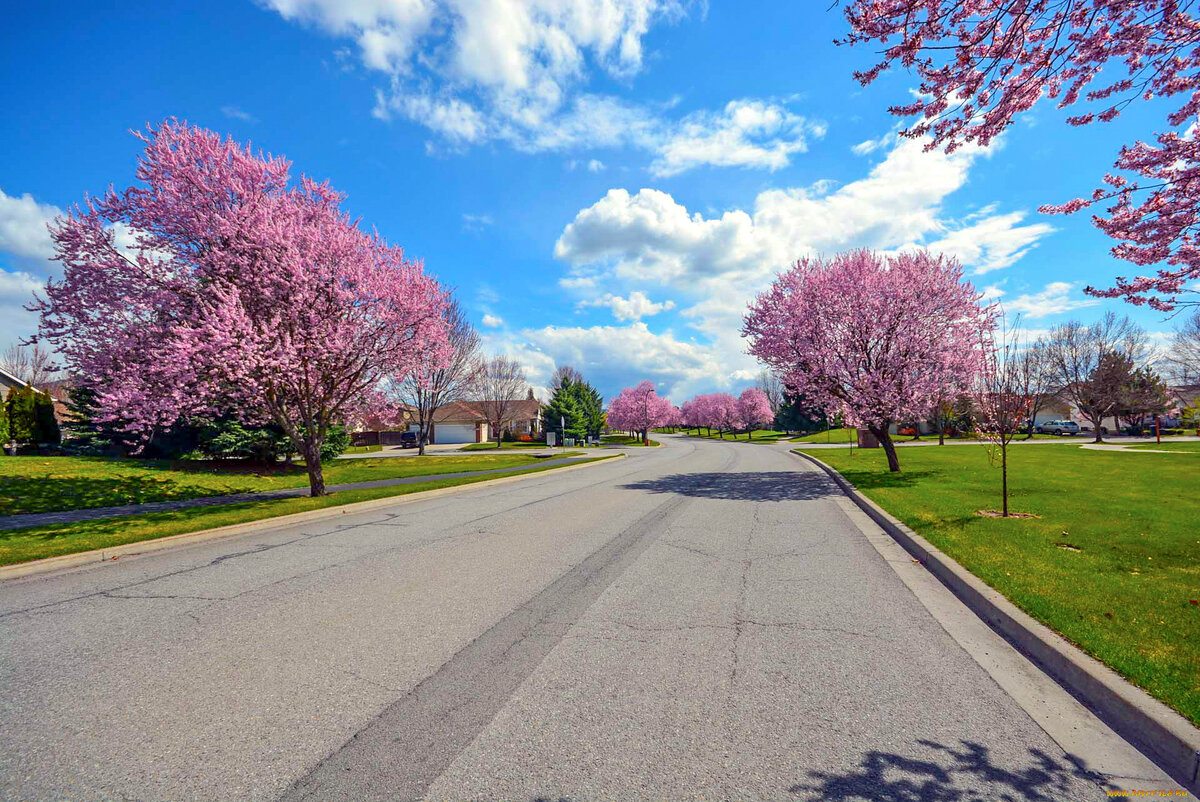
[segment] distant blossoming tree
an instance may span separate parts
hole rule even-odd
[[[1200,277],[1200,65],[1200,19],[1193,5],[1155,0],[1079,0],[1067,3],[1048,0],[1002,3],[985,0],[851,0],[845,10],[852,32],[844,42],[882,44],[880,62],[855,75],[865,86],[894,63],[915,71],[920,80],[918,99],[890,109],[899,116],[920,115],[922,119],[902,133],[910,137],[930,136],[929,148],[945,146],[948,152],[969,141],[985,146],[1044,96],[1057,101],[1059,109],[1089,103],[1094,105],[1066,119],[1073,126],[1112,121],[1131,103],[1173,98],[1165,119],[1169,130],[1122,148],[1115,167],[1137,177],[1107,174],[1102,187],[1086,197],[1042,209],[1051,213],[1068,213],[1109,201],[1108,216],[1095,216],[1096,225],[1117,242],[1112,253],[1139,266],[1167,263],[1153,275],[1118,279],[1112,289],[1086,291],[1167,310],[1178,304],[1186,283]]]
[[[899,471],[899,463],[888,429],[894,422],[921,417],[947,387],[967,387],[981,358],[980,331],[992,325],[992,313],[979,305],[980,295],[963,278],[958,262],[922,251],[887,257],[863,249],[825,258],[804,259],[778,277],[771,287],[751,302],[742,333],[750,340],[750,353],[780,375],[792,392],[831,416],[843,415],[849,424],[867,428],[885,448],[890,470]]]
[[[748,431],[748,439],[752,439],[753,430],[766,425],[774,419],[774,411],[767,395],[763,390],[757,387],[751,387],[743,391],[737,400],[738,413],[741,423]]]
[[[211,132],[170,120],[138,136],[147,144],[136,171],[141,184],[91,200],[56,222],[51,232],[64,273],[62,281],[51,281],[32,307],[41,313],[39,336],[55,347],[73,375],[95,392],[98,419],[120,423],[126,434],[143,440],[183,417],[234,411],[247,422],[275,422],[302,448],[314,497],[326,492],[319,454],[331,426],[355,418],[380,403],[378,389],[387,377],[405,377],[424,354],[426,365],[446,357],[445,294],[434,279],[377,236],[363,231],[338,208],[343,197],[326,185],[303,177],[297,186],[289,185],[289,161],[259,154]]]
[[[634,387],[626,387],[610,404],[607,415],[608,425],[614,429],[639,433],[644,443],[648,441],[649,430],[666,424],[670,418],[671,410],[670,401],[657,395],[652,382],[643,381]]]

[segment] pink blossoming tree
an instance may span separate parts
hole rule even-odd
[[[752,438],[753,430],[762,427],[773,421],[774,417],[769,399],[765,392],[761,388],[751,387],[743,391],[737,401],[739,415],[742,425],[748,429],[748,440]]]
[[[1089,103],[1066,121],[1075,126],[1114,120],[1130,103],[1168,99],[1167,130],[1122,148],[1115,167],[1133,176],[1106,174],[1102,187],[1089,196],[1042,209],[1051,213],[1069,213],[1108,202],[1107,216],[1095,215],[1096,225],[1117,242],[1112,253],[1140,267],[1165,263],[1154,275],[1118,279],[1114,288],[1086,291],[1168,311],[1178,304],[1186,282],[1200,277],[1200,116],[1200,20],[1193,5],[1153,0],[1083,0],[1067,3],[1044,0],[998,3],[987,0],[852,0],[845,9],[852,31],[844,42],[882,45],[880,62],[855,75],[865,86],[894,63],[914,71],[921,81],[917,100],[890,108],[894,114],[922,118],[902,133],[912,137],[930,136],[929,146],[952,150],[969,141],[985,146],[1043,97],[1055,100],[1060,109]]]
[[[353,419],[379,404],[378,388],[385,379],[407,376],[423,354],[426,365],[448,357],[444,292],[419,263],[406,260],[401,250],[358,228],[338,207],[343,197],[326,185],[303,177],[297,186],[289,185],[289,161],[257,154],[214,133],[170,120],[138,136],[147,144],[136,171],[141,184],[88,201],[52,226],[57,258],[65,266],[62,281],[51,281],[33,306],[41,314],[39,334],[59,351],[71,372],[96,391],[101,419],[120,423],[131,437],[145,439],[182,418],[233,410],[247,422],[275,422],[302,448],[314,497],[325,492],[319,452],[331,425]]]
[[[670,401],[657,395],[652,382],[643,381],[636,386],[623,389],[619,395],[610,402],[607,414],[607,421],[609,426],[618,430],[638,433],[643,441],[648,443],[648,430],[665,425],[669,421],[671,413]]]
[[[967,387],[981,359],[980,331],[992,327],[992,313],[979,305],[980,294],[962,279],[962,270],[956,261],[922,251],[887,257],[863,249],[827,258],[804,259],[778,277],[771,287],[751,302],[742,334],[750,339],[750,352],[783,378],[790,390],[832,416],[840,414],[852,425],[866,427],[883,445],[891,471],[900,469],[888,428],[897,421],[922,417],[945,387]]]

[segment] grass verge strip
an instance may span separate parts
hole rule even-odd
[[[187,509],[172,512],[150,513],[75,523],[11,530],[0,533],[0,565],[7,565],[161,538],[181,534],[359,502],[554,470],[614,458],[605,456],[581,459],[569,466],[533,466],[493,475],[449,478],[405,485],[344,491],[317,498],[306,497]]]

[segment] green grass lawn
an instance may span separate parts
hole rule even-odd
[[[793,438],[793,442],[813,444],[846,444],[857,441],[857,430],[852,428],[840,428],[805,435]],[[917,440],[924,442],[937,442],[938,438],[936,434],[923,434],[918,439],[910,435],[893,435],[893,441],[897,443],[906,442]],[[1069,442],[1074,438],[1052,435],[1034,434],[1032,439],[1039,439],[1064,440]],[[968,440],[971,438],[946,438],[950,440]],[[1074,439],[1083,442],[1087,442],[1083,438],[1077,435]],[[1026,440],[1025,435],[1020,435],[1018,441]]]
[[[150,513],[69,524],[35,527],[0,532],[0,565],[4,565],[155,539],[167,536],[375,499],[405,495],[421,491],[486,481],[502,477],[552,470],[566,466],[544,466],[531,459],[510,472],[498,475],[453,477],[397,486],[344,491],[317,498],[304,497],[196,508],[170,512]],[[578,460],[584,463],[614,458],[610,455]]]
[[[1153,443],[1131,444],[1128,448],[1143,450],[1159,450],[1175,452],[1194,453],[1200,452],[1200,442],[1193,441],[1177,442],[1164,441],[1163,443]]]
[[[373,453],[382,451],[382,446],[377,444],[376,445],[356,446],[349,446],[344,453],[349,454]]]
[[[641,447],[646,446],[655,447],[661,444],[657,441],[650,439],[645,443],[638,437],[620,434],[614,435],[601,435],[601,445],[616,445],[636,447]]]
[[[813,443],[824,444],[839,443],[843,444],[856,441],[857,435],[857,429],[847,428],[839,428],[805,435],[794,438],[792,442],[801,443]]]
[[[498,449],[495,442],[472,443],[466,445],[457,450],[464,451],[470,451],[491,450],[493,451],[519,449],[538,448],[547,448],[545,442],[517,442],[503,442]]]
[[[747,433],[743,431],[736,434],[727,431],[721,434],[714,430],[710,432],[703,429],[698,430],[692,429],[690,430],[681,430],[682,433],[692,437],[697,437],[709,439],[718,439],[748,441]],[[750,442],[772,443],[788,437],[787,433],[773,430],[755,429],[751,434]]]
[[[67,510],[308,486],[307,473],[303,466],[258,467],[224,464],[74,457],[0,456],[0,515]],[[423,457],[338,460],[325,464],[324,474],[327,485],[383,479],[498,468],[523,467],[537,462],[536,456],[506,453],[493,456],[427,456]]]
[[[999,509],[1000,472],[982,447],[904,449],[900,454],[901,474],[889,474],[882,450],[812,451],[813,455],[839,470],[856,487],[1031,615],[1200,725],[1200,531],[1199,461],[1163,454],[1134,455],[1072,448],[1013,448],[1009,453],[1010,509],[1040,516],[1032,519],[994,519],[975,515],[978,509]]]

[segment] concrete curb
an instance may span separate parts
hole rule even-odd
[[[1184,718],[1072,644],[1024,612],[861,493],[835,469],[809,454],[789,452],[823,469],[864,512],[920,562],[980,618],[1068,690],[1114,730],[1137,747],[1192,793],[1200,794],[1200,731]]]
[[[198,541],[218,540],[281,526],[320,520],[345,514],[365,512],[380,508],[406,504],[476,488],[482,485],[494,485],[523,480],[548,474],[583,469],[625,457],[622,453],[575,465],[566,465],[550,469],[488,479],[445,488],[439,488],[262,519],[243,523],[179,534],[106,548],[47,558],[0,567],[0,582],[48,572],[64,570],[84,565],[117,561],[121,558],[135,556],[171,548],[186,546]]]

